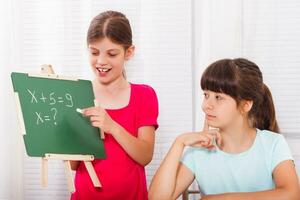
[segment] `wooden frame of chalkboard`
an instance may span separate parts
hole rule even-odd
[[[91,162],[95,158],[105,158],[104,146],[101,139],[103,133],[99,134],[99,129],[91,126],[89,120],[76,112],[76,108],[82,108],[94,106],[94,97],[91,82],[70,77],[55,75],[51,65],[43,65],[40,74],[13,72],[11,75],[16,99],[16,105],[19,122],[25,145],[27,154],[34,157],[42,157],[42,177],[41,182],[42,186],[46,186],[48,181],[47,178],[47,161],[50,159],[58,159],[64,161],[69,190],[71,192],[75,191],[74,183],[71,171],[70,160],[83,161],[95,187],[101,187],[101,184],[95,172]]]

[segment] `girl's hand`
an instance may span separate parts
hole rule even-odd
[[[90,118],[90,119],[92,126],[100,128],[100,129],[106,133],[110,134],[114,133],[117,128],[118,128],[118,124],[113,120],[111,118],[106,111],[106,110],[98,106],[96,107],[92,107],[83,109],[83,115]]]
[[[210,150],[214,150],[216,147],[216,145],[220,146],[221,144],[221,137],[220,133],[216,130],[207,130],[209,131],[195,132],[185,133],[179,136],[179,138],[178,138],[184,146],[199,147],[206,148]]]
[[[200,147],[205,148],[212,150],[216,148],[216,145],[221,146],[222,139],[220,134],[218,130],[216,129],[209,130],[209,127],[207,122],[205,119],[203,130],[202,132],[193,132],[187,133],[180,135],[178,139],[182,142],[184,146]]]

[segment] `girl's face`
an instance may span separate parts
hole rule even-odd
[[[233,124],[237,122],[242,116],[242,115],[238,108],[236,101],[230,96],[223,93],[217,93],[212,91],[206,90],[204,92],[204,97],[202,105],[202,110],[204,111],[206,119],[209,125],[213,127],[222,129],[227,127],[231,124]]]
[[[133,55],[134,47],[130,47],[125,51],[123,46],[119,44],[114,43],[106,37],[102,39],[92,43],[88,45],[89,51],[89,58],[92,69],[95,74],[98,81],[102,84],[108,84],[120,78],[123,78],[123,73],[124,65],[125,61],[129,59]]]

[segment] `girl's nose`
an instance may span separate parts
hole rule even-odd
[[[202,105],[202,107],[203,111],[207,111],[212,109],[213,107],[211,100],[208,98],[209,99],[204,99]]]
[[[103,56],[99,55],[97,59],[97,64],[102,66],[107,64],[107,60],[106,60],[105,56]]]

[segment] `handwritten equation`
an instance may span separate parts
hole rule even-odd
[[[73,98],[71,94],[67,93],[63,95],[58,95],[54,92],[52,92],[45,94],[44,92],[36,93],[36,91],[31,89],[27,89],[28,94],[30,98],[30,103],[33,104],[43,104],[46,106],[48,105],[50,108],[48,112],[36,111],[34,111],[34,112],[36,119],[36,125],[44,124],[45,123],[49,122],[53,122],[54,125],[57,125],[57,121],[56,121],[58,113],[58,111],[57,107],[60,106],[71,108],[74,106]]]

